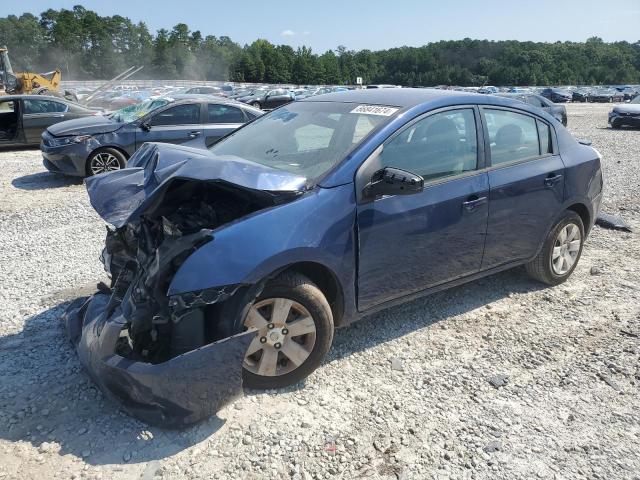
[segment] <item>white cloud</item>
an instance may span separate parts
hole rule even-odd
[[[284,30],[281,32],[281,36],[288,37],[293,36],[297,35],[295,34],[297,33],[292,30],[286,29],[288,30]]]

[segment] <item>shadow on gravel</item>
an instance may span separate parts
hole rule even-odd
[[[33,174],[25,175],[12,180],[12,185],[18,189],[29,190],[39,190],[66,187],[72,185],[81,185],[83,180],[77,177],[70,177],[50,172],[41,172]]]
[[[427,327],[447,318],[465,313],[517,293],[525,293],[543,289],[545,286],[529,278],[522,268],[516,268],[424,297],[373,314],[351,325],[336,331],[331,352],[325,361],[330,362],[395,339],[417,330]]]
[[[73,455],[92,465],[139,463],[161,459],[179,452],[208,438],[223,426],[224,420],[214,417],[195,427],[180,431],[168,431],[148,426],[134,419],[118,409],[117,405],[105,397],[82,370],[75,351],[66,337],[59,319],[66,306],[66,301],[28,319],[22,333],[0,337],[0,438],[15,442],[28,442],[41,451],[59,451],[59,455]]]
[[[102,394],[82,370],[75,351],[66,338],[59,319],[67,304],[65,302],[28,319],[22,332],[0,338],[0,437],[15,442],[20,441],[29,442],[41,451],[59,451],[60,455],[71,454],[93,465],[148,462],[172,455],[208,438],[221,428],[225,421],[215,417],[195,427],[181,431],[168,431],[148,426],[128,416]],[[542,289],[541,285],[528,279],[520,268],[502,273],[382,311],[336,332],[333,347],[326,361],[330,362],[403,336],[413,331],[430,326],[441,320],[470,311],[515,293],[523,293]],[[280,392],[302,389],[305,382],[301,382]],[[65,292],[74,296],[81,292]],[[256,394],[247,389],[246,395]]]

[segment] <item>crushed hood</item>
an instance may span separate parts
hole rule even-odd
[[[105,116],[99,115],[95,115],[61,122],[48,127],[48,132],[55,136],[90,135],[112,132],[121,128],[124,124],[115,121]]]
[[[146,143],[131,159],[128,168],[87,178],[86,186],[92,206],[104,220],[118,228],[137,219],[144,214],[152,212],[160,204],[165,193],[174,182],[182,180],[217,183],[222,183],[239,188],[263,199],[293,194],[304,190],[307,179],[292,173],[268,167],[233,156],[217,156],[199,149],[159,143]]]

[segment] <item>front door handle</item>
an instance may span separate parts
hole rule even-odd
[[[192,131],[188,133],[189,138],[195,138],[200,135],[201,132],[197,131]]]
[[[557,183],[563,178],[563,175],[559,174],[549,174],[545,179],[544,183],[545,187],[550,188],[554,186]]]
[[[481,197],[473,196],[468,199],[462,204],[464,208],[468,211],[473,211],[478,207],[482,205],[487,203],[487,197]]]

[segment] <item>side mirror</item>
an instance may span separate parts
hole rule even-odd
[[[386,167],[373,174],[371,181],[364,187],[363,194],[366,197],[373,198],[384,195],[407,195],[422,192],[424,187],[424,181],[422,177],[416,174],[407,171],[392,167]]]
[[[151,126],[150,123],[146,122],[144,122],[139,125],[141,129],[147,132],[151,130]]]

